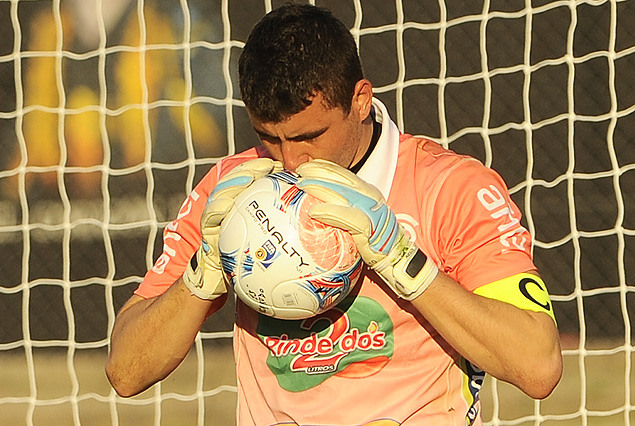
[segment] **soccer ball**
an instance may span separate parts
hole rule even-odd
[[[223,221],[220,228],[219,246],[222,269],[238,298],[250,307],[263,314],[282,319],[298,319],[307,318],[328,310],[347,296],[362,274],[363,263],[350,233],[344,230],[324,224],[309,217],[308,211],[311,206],[321,201],[296,187],[298,175],[288,170],[271,174],[257,180],[238,196],[232,209]]]

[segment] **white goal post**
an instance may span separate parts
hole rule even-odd
[[[231,350],[233,303],[207,321],[186,361],[163,382],[133,399],[118,398],[102,374],[115,315],[161,252],[161,233],[195,183],[219,159],[256,143],[237,89],[237,59],[252,24],[283,1],[261,0],[0,0],[0,411],[0,424],[50,425],[233,425],[236,388]],[[632,329],[635,299],[635,0],[315,0],[310,3],[331,8],[355,35],[367,76],[402,131],[428,137],[458,152],[474,156],[503,175],[533,237],[535,260],[551,293],[563,343],[565,362],[564,379],[551,397],[534,402],[507,384],[488,378],[481,392],[486,425],[635,425]]]

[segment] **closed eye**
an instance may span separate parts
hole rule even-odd
[[[257,133],[260,139],[264,142],[266,142],[272,144],[279,144],[281,139],[277,137],[272,135],[267,134],[260,132],[255,132]]]
[[[291,137],[287,138],[291,141],[296,142],[310,142],[316,139],[326,132],[327,128],[323,128],[315,131],[309,132]]]
[[[312,142],[324,134],[328,130],[328,126],[317,130],[304,133],[289,137],[285,140],[292,142]],[[261,140],[268,143],[273,144],[279,144],[282,140],[278,137],[261,131],[255,130]]]

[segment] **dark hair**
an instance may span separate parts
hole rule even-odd
[[[305,109],[318,92],[322,93],[328,107],[341,107],[345,113],[349,112],[356,83],[364,77],[355,41],[347,27],[327,9],[309,5],[285,4],[266,15],[255,26],[249,36],[239,60],[239,78],[242,98],[250,113],[259,119],[269,122],[279,122]]]

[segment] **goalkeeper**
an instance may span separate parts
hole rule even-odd
[[[176,219],[164,229],[164,251],[115,320],[106,372],[115,390],[122,396],[133,396],[166,377],[185,358],[203,322],[226,302],[228,294],[218,263],[218,228],[236,196],[257,178],[282,167],[299,172],[299,187],[327,202],[311,209],[313,218],[350,231],[368,268],[353,293],[336,307],[340,315],[327,315],[303,321],[285,321],[263,316],[237,300],[234,340],[238,389],[237,425],[482,425],[478,393],[486,373],[514,385],[535,399],[549,396],[561,377],[562,359],[551,301],[531,257],[531,236],[520,222],[521,216],[500,176],[474,159],[451,152],[431,141],[399,132],[382,103],[373,97],[372,85],[363,75],[354,39],[346,27],[327,10],[307,5],[285,5],[266,15],[252,30],[239,61],[240,89],[248,114],[262,145],[219,161],[204,177],[184,203]]]

